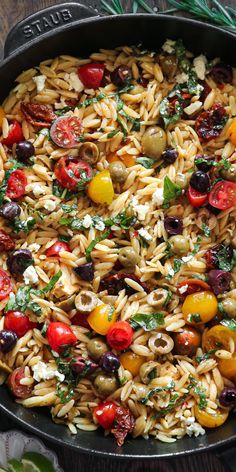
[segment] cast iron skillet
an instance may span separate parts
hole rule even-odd
[[[10,32],[5,45],[5,58],[0,66],[0,100],[4,98],[12,87],[14,79],[21,71],[37,64],[42,60],[61,54],[88,55],[91,51],[96,51],[99,47],[108,48],[124,44],[138,44],[142,42],[144,46],[153,50],[157,49],[166,38],[176,39],[181,37],[188,48],[196,53],[206,53],[209,58],[219,56],[235,66],[236,36],[212,26],[191,20],[161,15],[148,15],[142,14],[111,17],[98,17],[91,9],[76,3],[68,3],[61,5],[57,5],[32,15],[21,22]],[[122,448],[117,447],[113,438],[103,436],[102,432],[98,431],[91,433],[80,431],[74,437],[68,432],[66,427],[52,422],[47,411],[43,409],[37,410],[28,410],[16,404],[5,386],[0,390],[0,409],[29,430],[48,439],[81,452],[94,453],[102,456],[135,459],[161,458],[199,452],[223,445],[228,445],[236,436],[236,423],[233,415],[225,425],[217,429],[211,430],[204,436],[193,438],[186,437],[172,444],[162,443],[151,439],[147,441],[143,439],[128,439]],[[228,463],[232,466],[233,453],[228,456]]]

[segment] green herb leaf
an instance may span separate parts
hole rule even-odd
[[[168,207],[171,201],[175,199],[181,195],[182,194],[182,190],[180,186],[172,182],[170,178],[167,176],[165,176],[164,181],[164,185],[163,194],[164,198],[163,207]]]
[[[155,162],[155,160],[147,157],[139,157],[137,158],[136,159],[136,163],[140,164],[147,169],[153,168],[152,167]]]
[[[201,317],[199,313],[195,313],[193,314],[189,314],[188,317],[187,316],[189,322],[193,322],[198,323],[202,322],[202,321]]]
[[[236,330],[236,320],[234,319],[224,319],[220,321],[220,324],[226,327],[231,330]]]
[[[204,361],[212,357],[217,350],[215,349],[214,349],[207,351],[207,352],[200,356],[195,357],[196,362],[199,364]]]
[[[134,329],[141,328],[142,328],[146,331],[150,331],[155,329],[159,327],[160,326],[164,325],[164,314],[162,313],[138,313],[134,315],[133,315],[129,321],[131,325]]]
[[[108,319],[109,322],[112,321],[112,317],[114,313],[115,309],[115,307],[114,306],[110,306],[109,310]]]
[[[209,226],[207,224],[203,223],[202,225],[202,229],[203,233],[206,237],[209,237],[211,233]]]
[[[176,273],[179,272],[180,269],[183,263],[184,262],[180,259],[174,259],[174,263],[173,267],[174,275],[168,274],[166,277],[166,279],[171,280]]]
[[[59,241],[60,241],[68,243],[71,239],[71,236],[65,235],[61,235],[63,234],[59,235],[59,239],[58,237]]]
[[[110,233],[110,229],[98,237],[93,240],[89,245],[85,253],[87,262],[90,262],[91,260],[91,253],[94,248],[98,242],[99,242],[106,239],[109,235]]]
[[[69,213],[75,210],[77,210],[77,205],[75,204],[70,205],[64,204],[61,205],[62,210],[66,213]]]
[[[52,194],[63,199],[66,201],[72,199],[73,197],[77,197],[77,194],[69,190],[62,187],[57,180],[53,180],[52,187]]]
[[[112,138],[117,134],[121,131],[119,129],[115,129],[117,130],[114,130],[110,132],[107,134],[107,138],[110,139]]]
[[[9,225],[12,229],[14,233],[18,233],[22,231],[27,234],[28,233],[33,229],[37,222],[35,218],[31,217],[30,217],[26,220],[20,220],[20,219],[16,217],[13,222],[12,221]]]
[[[138,401],[142,404],[146,404],[149,399],[153,396],[159,393],[166,392],[166,391],[168,392],[172,391],[175,387],[175,385],[174,381],[171,381],[170,384],[165,387],[157,387],[149,391],[148,394],[142,399]]]

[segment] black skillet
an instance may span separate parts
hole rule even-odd
[[[151,15],[141,14],[110,17],[100,17],[91,9],[77,3],[64,3],[66,4],[52,6],[27,18],[14,27],[9,34],[5,46],[5,58],[0,66],[0,100],[4,99],[14,83],[15,77],[23,70],[36,65],[43,60],[54,57],[59,54],[87,55],[101,47],[109,49],[118,45],[127,44],[133,45],[142,43],[144,47],[155,50],[168,38],[176,39],[182,38],[186,46],[197,54],[204,53],[211,58],[218,56],[231,64],[236,65],[235,51],[236,47],[236,36],[212,26],[192,20],[161,15]],[[112,437],[104,437],[101,431],[89,432],[78,431],[77,436],[72,436],[64,426],[53,423],[48,412],[44,409],[32,410],[23,408],[15,403],[6,387],[2,386],[0,390],[0,409],[25,428],[64,447],[67,446],[81,452],[122,459],[145,459],[162,458],[206,451],[217,447],[224,446],[224,451],[219,453],[230,471],[236,471],[236,461],[234,457],[233,441],[236,437],[236,423],[234,414],[222,427],[208,431],[206,435],[195,438],[186,437],[171,444],[163,443],[150,439],[128,439],[122,448],[117,447]]]

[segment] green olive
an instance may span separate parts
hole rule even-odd
[[[99,155],[99,150],[96,144],[91,142],[86,142],[82,144],[79,149],[78,154],[81,159],[91,164],[93,164],[97,162]]]
[[[222,169],[220,173],[223,178],[230,181],[235,182],[236,182],[236,164],[231,164],[229,169]]]
[[[223,309],[226,314],[231,318],[236,318],[236,300],[235,300],[231,298],[226,298],[226,299],[222,301]]]
[[[157,378],[158,377],[160,373],[160,369],[161,365],[157,362],[153,361],[148,361],[150,362],[145,362],[140,368],[139,373],[141,381],[145,384],[148,384],[153,378]]]
[[[127,178],[128,173],[126,168],[124,164],[122,162],[118,161],[114,161],[109,165],[109,169],[111,177],[113,182],[120,183],[124,183]]]
[[[138,263],[139,259],[139,257],[137,253],[132,246],[128,246],[121,249],[120,248],[118,259],[121,264],[126,268],[133,268]]]
[[[94,386],[99,396],[104,397],[104,398],[108,396],[114,392],[118,387],[118,382],[115,376],[109,376],[104,374],[101,374],[97,375],[94,381]]]
[[[75,295],[73,295],[66,299],[61,301],[62,302],[57,303],[57,307],[67,312],[71,310],[75,307]]]
[[[183,174],[179,172],[178,172],[176,176],[175,183],[178,185],[183,189],[184,189],[188,186],[191,175],[192,174],[186,175],[188,174]]]
[[[170,238],[169,241],[171,245],[173,252],[179,255],[182,255],[187,254],[190,248],[188,239],[185,237],[181,235],[175,235]]]
[[[159,57],[160,63],[162,70],[163,74],[169,79],[173,79],[176,73],[178,65],[178,61],[175,55],[170,54],[166,56],[162,56],[162,55]]]
[[[144,155],[154,159],[159,159],[166,148],[166,134],[164,130],[160,127],[158,126],[152,126],[154,127],[149,127],[145,132],[142,138],[142,143],[143,151]]]
[[[102,338],[96,337],[91,339],[90,339],[87,345],[87,349],[89,354],[92,359],[96,361],[99,360],[104,353],[108,352],[108,347]]]
[[[235,237],[231,240],[231,244],[235,250],[236,248],[236,237]]]

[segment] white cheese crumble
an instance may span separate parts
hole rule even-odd
[[[100,220],[96,221],[94,225],[97,230],[103,231],[105,229],[105,225],[103,221],[102,220],[101,218]]]
[[[182,424],[182,428],[183,426],[186,430],[187,435],[191,437],[193,434],[196,438],[197,437],[200,435],[204,435],[206,432],[198,422],[197,423],[194,416],[186,418],[185,416],[181,415],[180,419]]]
[[[148,212],[149,212],[149,206],[147,203],[143,204],[139,204],[137,198],[135,197],[134,196],[130,203],[137,217],[140,221],[144,221]]]
[[[184,72],[177,74],[176,77],[176,81],[179,85],[180,84],[187,82],[189,78],[188,74],[187,74]]]
[[[33,265],[31,265],[24,271],[23,275],[24,281],[26,285],[33,284],[37,283],[39,279],[38,280],[38,275]]]
[[[88,214],[87,213],[83,219],[83,225],[86,229],[90,228],[93,222],[93,221],[90,215]]]
[[[72,89],[73,89],[77,92],[81,92],[84,88],[84,86],[80,79],[79,78],[77,74],[78,73],[72,72],[70,73],[65,75],[65,78],[69,83]]]
[[[36,198],[40,197],[39,196],[44,194],[45,192],[44,188],[39,184],[35,184],[33,187],[33,190],[32,191]]]
[[[156,205],[156,206],[160,206],[162,205],[164,201],[163,188],[157,188],[155,192],[153,194],[152,199],[152,203]]]
[[[176,41],[168,39],[167,39],[163,45],[162,46],[163,51],[167,52],[168,54],[172,54],[175,50],[174,46],[175,46]]]
[[[57,205],[57,203],[55,201],[51,200],[46,200],[44,203],[44,205],[45,209],[51,212],[54,211]]]
[[[182,294],[186,292],[188,288],[188,285],[184,285],[180,287],[179,288],[178,290],[180,294]]]
[[[41,75],[33,77],[33,81],[36,83],[37,91],[38,92],[40,92],[44,90],[46,78],[48,78],[44,75]]]
[[[41,361],[39,361],[36,365],[32,366],[33,373],[33,377],[38,383],[42,380],[50,380],[56,377],[60,382],[63,382],[65,378],[65,375],[60,373],[55,369],[48,364],[45,363]]]
[[[142,228],[138,230],[138,234],[144,239],[147,241],[151,241],[152,240],[152,236],[148,233],[148,231],[143,228]]]
[[[184,108],[184,112],[188,115],[191,115],[197,112],[202,106],[202,102],[201,101],[197,101],[190,104],[190,105]]]
[[[206,67],[207,61],[206,57],[202,54],[194,58],[193,63],[194,68],[193,68],[196,73],[197,77],[201,80],[203,80],[205,79],[206,71]]]
[[[29,245],[28,248],[31,252],[38,252],[39,248],[40,250],[41,245],[37,243],[33,243]]]

